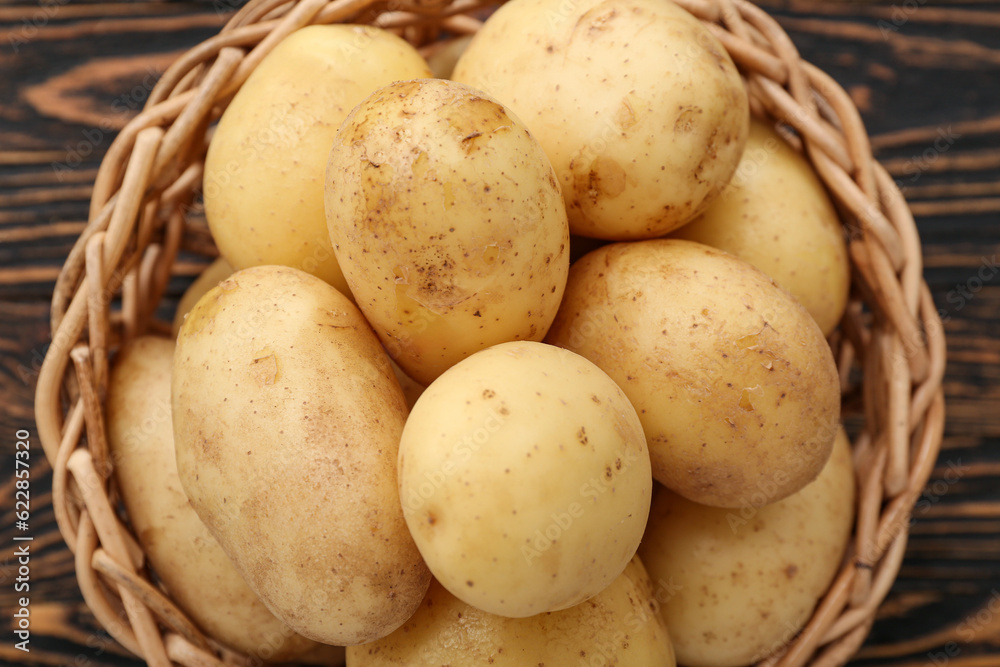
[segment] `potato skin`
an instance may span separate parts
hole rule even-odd
[[[173,417],[179,474],[191,503],[253,589],[276,615],[304,636],[329,644],[344,645],[372,640],[390,633],[414,612],[431,579],[408,532],[399,506],[395,466],[399,439],[407,412],[404,397],[386,356],[366,321],[346,297],[319,279],[289,267],[263,266],[239,271],[204,296],[187,317],[178,337],[172,386]]]
[[[239,652],[267,661],[295,660],[319,645],[295,633],[270,612],[247,585],[223,550],[190,506],[178,476],[171,419],[171,372],[174,350],[173,340],[155,337],[139,337],[118,352],[110,374],[106,406],[108,443],[115,476],[131,525],[157,577],[177,605],[208,635]]]
[[[357,302],[394,360],[418,383],[426,385],[457,361],[491,345],[518,339],[541,340],[554,317],[565,286],[569,253],[568,226],[559,187],[545,154],[523,125],[496,101],[464,85],[438,80],[418,80],[393,84],[376,92],[350,113],[330,153],[327,177],[326,210],[333,247]]]
[[[662,487],[654,498],[650,520],[639,552],[653,580],[672,580],[682,585],[659,608],[671,632],[679,663],[692,667],[734,667],[753,664],[780,649],[803,627],[839,569],[854,523],[855,477],[848,438],[840,428],[831,457],[820,476],[802,490],[769,506],[728,510],[698,505]]]
[[[639,559],[635,556],[610,586],[586,602],[564,610],[518,619],[496,616],[467,605],[453,596],[435,580],[418,612],[392,635],[369,644],[348,649],[348,667],[438,667],[442,665],[492,665],[496,667],[521,667],[525,665],[663,667],[676,666],[670,639],[658,611],[658,603],[648,576]]]
[[[746,92],[728,52],[696,18],[668,0],[514,0],[500,7],[481,29],[457,63],[452,78],[487,91],[518,114],[543,146],[558,173],[573,234],[616,240],[651,238],[667,233],[695,216],[720,193],[738,164],[748,132],[749,106]]]
[[[508,617],[524,617],[577,605],[601,591],[618,576],[634,554],[646,522],[652,487],[648,453],[637,414],[622,392],[603,371],[576,354],[540,343],[520,341],[498,345],[469,357],[447,371],[423,392],[406,423],[399,449],[400,495],[407,524],[431,572],[453,595],[482,610]]]
[[[250,75],[226,109],[211,140],[205,164],[204,197],[207,220],[220,251],[236,269],[269,264],[289,265],[320,277],[349,297],[350,293],[329,242],[323,206],[324,176],[328,153],[340,125],[352,108],[378,87],[397,80],[431,76],[426,64],[413,47],[395,35],[371,26],[327,25],[301,28],[280,42]]]
[[[183,294],[178,304],[172,326],[172,332],[175,337],[179,331],[185,317],[203,295],[213,287],[233,273],[234,269],[225,258],[219,257],[206,267],[198,277]]]
[[[770,124],[754,118],[744,154],[735,174],[720,197],[714,201],[702,215],[672,233],[670,237],[695,241],[730,252],[749,262],[771,277],[807,309],[827,337],[840,321],[846,306],[850,284],[850,270],[844,233],[837,212],[811,164],[779,135]]]
[[[840,407],[839,381],[832,353],[820,330],[805,310],[762,272],[734,256],[696,243],[679,240],[651,240],[602,246],[572,266],[565,297],[546,341],[584,355],[613,377],[639,412],[649,447],[654,478],[685,497],[704,504],[726,507],[767,504],[796,492],[817,476],[828,458],[838,423]]]

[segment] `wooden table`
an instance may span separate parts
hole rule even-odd
[[[841,81],[862,111],[878,156],[900,183],[917,216],[925,250],[926,275],[946,325],[950,361],[945,382],[948,418],[943,450],[930,487],[919,505],[900,577],[883,607],[858,664],[969,667],[1000,665],[1000,451],[1000,393],[1000,135],[1000,1],[901,0],[862,4],[822,0],[764,0],[763,5],[777,14],[805,57]],[[97,627],[78,593],[71,554],[59,538],[50,504],[51,472],[41,452],[32,415],[34,384],[48,338],[48,301],[58,269],[84,223],[95,168],[119,128],[139,109],[160,72],[182,51],[217,32],[234,2],[145,2],[79,4],[61,0],[33,4],[0,2],[0,445],[0,527],[0,659],[4,664],[137,665]],[[15,601],[13,473],[15,434],[23,428],[32,437],[31,653],[14,650],[11,630]],[[187,282],[182,278],[172,283],[167,308],[173,304]],[[192,276],[200,267],[186,264],[181,272]]]

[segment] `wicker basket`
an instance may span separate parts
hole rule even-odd
[[[109,355],[125,341],[146,332],[170,329],[154,317],[180,248],[209,256],[216,252],[205,227],[186,219],[199,194],[209,129],[249,73],[284,36],[309,23],[370,22],[397,32],[427,52],[442,46],[441,36],[475,32],[487,5],[476,0],[393,0],[388,5],[371,0],[252,0],[219,33],[182,56],[162,77],[141,113],[118,135],[102,162],[94,186],[88,224],[70,254],[57,281],[51,309],[52,342],[37,381],[36,410],[39,437],[54,470],[53,503],[60,530],[73,553],[82,594],[98,620],[122,646],[154,665],[248,664],[248,659],[223,649],[202,634],[151,579],[140,548],[123,518],[110,476],[102,402],[107,384]],[[808,625],[767,663],[784,666],[843,664],[852,656],[868,634],[877,609],[897,575],[905,549],[910,513],[934,466],[943,430],[944,406],[941,388],[945,351],[941,321],[922,277],[921,249],[913,218],[892,179],[873,159],[866,131],[850,98],[830,77],[800,58],[788,35],[759,8],[742,0],[678,0],[721,40],[746,78],[753,113],[782,121],[790,129],[789,139],[805,152],[833,195],[849,235],[853,286],[847,313],[831,342],[842,379],[845,413],[854,413],[859,432],[852,443],[860,493],[851,552]]]

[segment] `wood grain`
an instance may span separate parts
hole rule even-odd
[[[861,110],[878,156],[898,181],[917,216],[925,251],[925,273],[944,321],[950,350],[946,385],[948,420],[943,450],[932,481],[916,509],[904,567],[856,664],[904,667],[1000,665],[1000,461],[1000,137],[1000,3],[914,0],[855,2],[827,0],[763,0],[759,3],[777,16],[803,54],[845,86]],[[28,655],[13,648],[10,631],[15,601],[11,462],[16,430],[34,431],[32,412],[34,381],[48,341],[48,302],[57,272],[86,219],[91,184],[101,158],[119,128],[140,108],[154,80],[178,53],[217,32],[233,2],[149,2],[72,4],[58,0],[45,4],[0,4],[0,454],[2,458],[0,555],[0,664],[73,665],[137,665],[97,627],[78,594],[71,555],[60,539],[46,499],[51,487],[50,471],[39,449],[32,451],[32,651]],[[191,256],[182,259],[161,313],[168,318],[178,296],[204,263]]]

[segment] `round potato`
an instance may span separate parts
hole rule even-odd
[[[566,296],[546,341],[576,351],[607,372],[621,387],[640,415],[649,448],[654,478],[694,502],[723,507],[766,504],[790,495],[816,478],[829,455],[839,419],[840,387],[833,355],[821,331],[804,308],[759,270],[734,256],[697,243],[679,240],[653,240],[609,245],[593,251],[572,266]]]
[[[503,106],[467,86],[440,80],[420,80],[396,83],[375,93],[350,113],[330,153],[327,176],[326,211],[335,252],[359,306],[400,368],[424,386],[456,362],[490,345],[520,339],[541,340],[554,317],[565,286],[569,254],[568,226],[559,188],[545,154],[524,127]]]
[[[701,216],[672,233],[670,237],[697,241],[735,254],[763,271],[805,306],[827,336],[837,327],[846,306],[850,283],[850,270],[844,233],[836,210],[810,163],[783,140],[770,124],[754,119],[744,154],[736,173],[722,194]]]
[[[171,372],[175,341],[156,337],[139,337],[117,353],[109,378],[107,400],[107,437],[113,469],[132,528],[157,577],[174,602],[209,636],[236,650],[260,660],[278,662],[296,659],[319,646],[295,633],[271,613],[247,585],[221,547],[190,506],[178,476],[171,419]]]
[[[172,326],[172,333],[176,337],[186,315],[192,309],[199,299],[213,287],[233,273],[234,269],[225,258],[219,257],[206,267],[198,277],[183,294],[178,304]]]
[[[210,142],[204,170],[204,199],[206,218],[222,255],[237,269],[266,264],[286,265],[314,274],[349,296],[348,288],[331,247],[324,214],[324,176],[328,154],[339,127],[352,108],[376,88],[398,80],[431,76],[426,64],[413,47],[395,35],[370,26],[318,25],[296,30],[275,47],[254,70],[227,107]]]
[[[616,240],[650,238],[662,235],[692,219],[722,191],[738,164],[748,134],[749,102],[742,81],[727,51],[697,19],[668,0],[514,0],[500,7],[481,29],[458,62],[452,78],[488,92],[520,116],[545,149],[559,177],[573,234]]]
[[[579,667],[625,665],[632,667],[674,667],[676,663],[668,634],[657,611],[658,602],[645,570],[637,557],[633,559],[611,585],[587,602],[561,611],[549,612],[527,618],[514,619],[493,615],[470,606],[456,598],[434,580],[422,605],[415,615],[392,635],[372,643],[351,648],[348,652],[349,667],[439,667],[443,665],[492,665],[496,667],[522,667],[526,665],[546,665]]]
[[[830,460],[816,480],[797,493],[771,505],[728,510],[699,505],[663,488],[657,493],[639,553],[653,579],[678,581],[677,592],[659,607],[671,633],[679,662],[688,667],[735,667],[753,664],[784,647],[804,626],[841,565],[854,521],[855,477],[847,435],[840,428]]]
[[[172,404],[178,471],[192,505],[252,588],[277,616],[303,636],[325,643],[343,645],[370,641],[390,633],[415,612],[431,580],[404,522],[397,488],[396,455],[406,413],[405,399],[384,352],[363,316],[345,296],[319,279],[290,267],[264,266],[239,271],[208,292],[188,315],[178,337],[172,377]]]
[[[416,544],[435,578],[461,601],[499,616],[524,617],[577,605],[607,587],[622,571],[635,552],[647,518],[651,489],[649,458],[638,417],[623,393],[603,371],[576,354],[541,343],[521,341],[498,345],[475,354],[448,370],[424,391],[407,420],[400,443],[398,469],[403,512]]]

